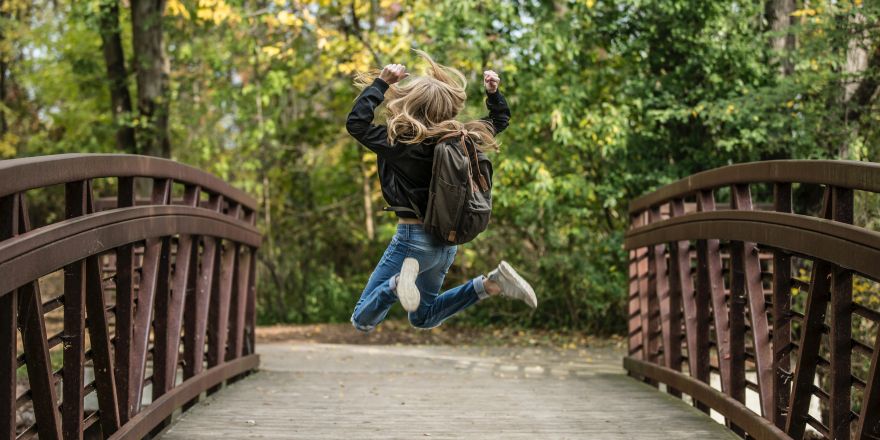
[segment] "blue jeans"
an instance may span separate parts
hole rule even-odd
[[[443,321],[487,296],[481,276],[461,285],[440,293],[445,276],[454,259],[457,250],[457,246],[448,246],[439,242],[427,233],[421,224],[398,224],[397,231],[372,274],[351,316],[351,322],[360,331],[371,331],[384,319],[392,306],[398,302],[396,291],[397,278],[405,258],[412,257],[419,261],[419,274],[415,282],[421,294],[420,305],[416,311],[409,313],[408,317],[412,325],[419,328],[432,328],[440,325]]]

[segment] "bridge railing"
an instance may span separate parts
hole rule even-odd
[[[718,412],[735,432],[757,438],[803,438],[808,428],[829,439],[880,438],[880,338],[878,334],[877,287],[880,280],[880,232],[854,223],[854,201],[875,200],[880,192],[880,164],[840,161],[770,161],[729,166],[690,176],[633,201],[630,206],[631,226],[625,238],[629,257],[629,355],[623,363],[630,374],[655,385],[662,383],[673,396],[688,395],[699,409]],[[853,284],[872,292],[866,301],[854,301]],[[821,194],[821,200],[810,204],[810,194]],[[809,208],[819,204],[818,212]]]
[[[72,154],[0,161],[0,439],[141,438],[164,427],[177,408],[190,406],[204,391],[210,392],[257,367],[259,360],[254,351],[255,301],[255,253],[262,239],[255,226],[255,202],[249,195],[202,171],[167,160],[140,156]]]

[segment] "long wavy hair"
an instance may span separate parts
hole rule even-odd
[[[447,135],[460,133],[464,131],[480,151],[497,151],[499,146],[494,136],[492,125],[484,120],[461,122],[455,119],[465,106],[467,97],[465,76],[457,69],[436,63],[425,51],[414,50],[428,65],[424,75],[411,75],[398,83],[392,84],[385,93],[384,111],[387,125],[389,142],[393,145],[397,143],[408,144],[417,144],[427,140],[438,140]],[[370,85],[379,74],[378,69],[365,73],[358,73],[355,78],[355,85],[362,90]]]

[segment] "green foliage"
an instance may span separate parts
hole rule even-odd
[[[261,203],[259,226],[267,236],[259,256],[261,322],[346,321],[366,279],[394,231],[394,218],[383,212],[375,159],[344,132],[344,119],[356,95],[351,75],[395,61],[414,66],[413,48],[425,49],[443,63],[459,67],[470,79],[467,117],[483,116],[481,71],[498,70],[514,115],[509,130],[501,135],[502,151],[494,155],[496,204],[489,232],[462,248],[447,281],[449,286],[486,272],[504,258],[519,268],[535,286],[542,306],[530,314],[520,304],[492,301],[465,313],[464,319],[479,323],[502,323],[619,333],[624,327],[627,272],[622,242],[628,200],[653,188],[698,171],[730,163],[775,158],[844,158],[879,161],[876,98],[854,113],[845,87],[878,76],[877,66],[848,72],[847,53],[857,46],[873,50],[880,8],[877,2],[812,0],[799,2],[798,22],[788,30],[799,43],[787,52],[773,52],[763,2],[679,0],[574,1],[331,1],[171,0],[163,20],[170,66],[172,157],[220,175],[257,196]],[[39,1],[31,11],[3,19],[9,40],[2,47],[10,62],[11,90],[19,91],[3,105],[11,127],[0,145],[0,156],[112,150],[114,131],[95,15],[99,1]],[[131,59],[129,15],[123,3],[121,23],[129,63]],[[875,208],[859,215],[874,219]]]

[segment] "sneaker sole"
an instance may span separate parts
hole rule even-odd
[[[420,302],[420,293],[416,285],[416,280],[419,273],[419,267],[418,260],[411,258],[406,258],[403,263],[397,285],[397,294],[403,308],[408,312],[414,312],[418,309]]]
[[[507,276],[514,280],[514,281],[520,289],[526,293],[526,297],[522,299],[527,305],[533,309],[537,307],[537,299],[534,291],[530,284],[515,271],[510,264],[503,260],[499,265],[499,269]]]

